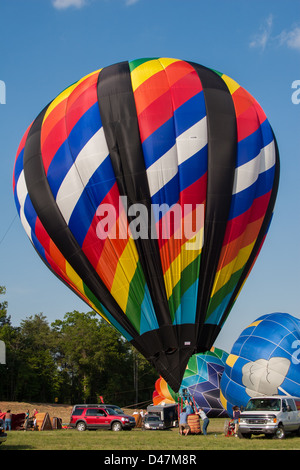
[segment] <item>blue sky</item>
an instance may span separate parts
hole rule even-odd
[[[300,319],[300,249],[299,245],[300,235],[299,209],[300,193],[299,175],[300,171],[300,105],[292,102],[293,82],[300,79],[300,0],[208,0],[73,0],[0,0],[1,29],[0,34],[0,79],[5,86],[5,94],[0,90],[0,165],[1,171],[0,282],[7,290],[8,312],[15,327],[26,317],[42,312],[50,322],[73,310],[88,311],[88,307],[50,273],[35,253],[18,218],[13,198],[12,181],[13,166],[18,145],[26,128],[48,102],[74,81],[97,69],[120,61],[146,57],[172,57],[194,61],[223,72],[233,78],[256,98],[266,113],[278,140],[281,162],[281,177],[273,221],[263,249],[215,345],[229,352],[233,343],[246,326],[261,315],[277,311],[290,313]]]

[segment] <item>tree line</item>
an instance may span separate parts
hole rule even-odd
[[[19,401],[72,404],[79,403],[98,403],[101,395],[105,402],[124,406],[140,404],[151,401],[154,388],[158,376],[153,367],[111,326],[95,312],[84,313],[76,311],[66,313],[63,320],[57,320],[50,324],[42,313],[27,317],[16,327],[12,326],[10,317],[7,313],[7,302],[3,300],[0,304],[0,340],[4,341],[6,346],[6,364],[0,364],[0,401]],[[0,286],[0,295],[5,293],[5,287]]]

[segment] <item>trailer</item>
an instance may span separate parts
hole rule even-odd
[[[177,404],[161,404],[159,405],[149,405],[147,408],[147,413],[150,415],[157,415],[162,420],[164,424],[164,428],[177,427],[178,427],[178,408]]]

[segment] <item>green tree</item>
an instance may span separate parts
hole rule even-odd
[[[59,362],[61,372],[64,373],[64,377],[68,377],[71,385],[71,401],[93,401],[97,401],[99,394],[110,397],[112,392],[123,388],[123,381],[128,361],[128,346],[119,333],[99,317],[99,315],[93,312],[87,313],[82,313],[75,311],[66,314],[63,321],[58,320],[52,324],[57,336],[57,358]]]
[[[75,311],[66,313],[63,320],[57,320],[49,326],[46,317],[41,313],[22,320],[19,327],[12,327],[10,318],[7,314],[7,302],[0,303],[0,339],[6,343],[6,365],[0,366],[0,399],[5,400],[51,402],[56,398],[62,403],[97,402],[101,394],[107,402],[112,402],[122,406],[151,399],[157,374],[147,361],[110,325],[94,312],[86,313]],[[0,286],[0,295],[5,295],[5,287]]]
[[[4,302],[0,302],[0,328],[4,326],[5,325],[10,325],[11,323],[11,317],[9,316],[7,316],[7,312],[8,302],[6,301],[2,301]],[[0,286],[0,295],[2,295],[6,294],[6,289],[4,286]]]
[[[19,385],[17,388],[17,395],[26,398],[31,401],[39,401],[52,402],[55,397],[57,374],[57,367],[53,351],[54,346],[52,332],[46,318],[43,314],[37,314],[22,321],[20,325],[20,332],[22,348],[22,364],[19,369]]]
[[[99,322],[94,313],[87,314],[75,311],[66,313],[63,320],[58,320],[51,324],[56,336],[56,359],[59,364],[60,374],[64,379],[68,381],[68,391],[71,401],[85,401],[91,393],[91,376],[94,370],[99,367],[95,360],[95,356],[97,352],[97,345],[99,342]]]
[[[2,301],[0,304],[0,340],[4,341],[6,348],[6,365],[0,365],[0,396],[3,400],[8,399],[16,400],[16,387],[17,381],[16,377],[20,361],[19,354],[20,339],[18,329],[11,326],[11,321],[10,316],[7,315],[7,309],[8,305],[7,301]],[[0,295],[5,295],[6,291],[5,286],[0,286]]]

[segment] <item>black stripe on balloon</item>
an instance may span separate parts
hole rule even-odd
[[[100,70],[98,81],[98,99],[100,114],[112,164],[117,182],[120,196],[126,196],[128,206],[127,210],[130,214],[130,207],[134,204],[142,204],[146,211],[146,215],[143,211],[138,214],[127,215],[129,223],[133,221],[136,215],[149,228],[145,238],[134,239],[145,278],[151,297],[159,326],[171,324],[171,322],[164,284],[163,274],[157,240],[151,237],[151,200],[140,137],[136,110],[128,62],[122,62]],[[144,214],[147,219],[143,219]]]
[[[198,338],[198,352],[208,350],[212,345],[212,336],[213,330],[221,330],[216,324],[211,327],[203,326],[211,295],[227,224],[231,203],[233,182],[235,173],[237,142],[236,118],[234,106],[231,95],[225,83],[217,73],[205,67],[195,63],[191,63],[198,75],[202,84],[206,106],[208,138],[208,172],[206,204],[204,227],[204,244],[201,257],[197,306],[196,321],[199,325]]]
[[[108,290],[99,277],[81,249],[65,221],[57,205],[46,177],[41,154],[40,137],[42,123],[47,107],[39,114],[30,129],[25,145],[23,163],[25,179],[28,193],[34,208],[40,220],[48,234],[68,262],[90,290],[101,302],[127,332],[133,337],[138,336],[136,331],[113,298]]]
[[[275,148],[275,171],[273,185],[269,202],[267,210],[259,233],[250,256],[245,266],[242,274],[238,282],[230,300],[222,317],[219,323],[221,328],[230,312],[231,308],[232,308],[239,291],[243,284],[254,262],[256,257],[260,250],[264,239],[268,231],[269,226],[272,218],[277,195],[279,183],[280,166],[279,153],[277,142],[274,134],[272,130],[274,140]]]

